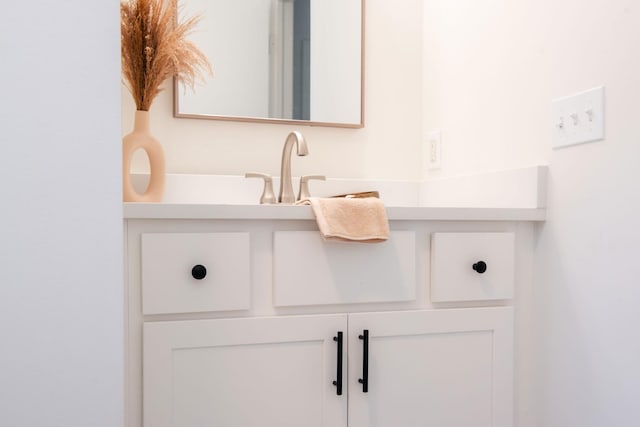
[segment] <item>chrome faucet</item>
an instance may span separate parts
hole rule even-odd
[[[278,199],[278,203],[293,204],[295,201],[295,196],[293,190],[291,171],[291,153],[295,142],[298,156],[304,156],[308,155],[308,150],[306,142],[302,134],[297,131],[293,131],[286,138],[283,150],[281,167],[280,182],[280,187]]]

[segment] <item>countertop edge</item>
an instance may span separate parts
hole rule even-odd
[[[310,206],[276,205],[236,205],[202,204],[128,203],[123,203],[123,219],[191,219],[254,220],[316,220]],[[386,210],[389,221],[421,221],[425,220],[444,221],[544,221],[546,217],[546,209],[538,208],[484,208],[462,207],[419,207],[387,206]]]

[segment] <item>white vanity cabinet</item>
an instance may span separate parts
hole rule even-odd
[[[529,285],[532,223],[540,218],[540,211],[478,211],[460,219],[461,210],[389,210],[391,241],[380,244],[322,242],[309,207],[256,207],[219,210],[213,205],[205,208],[150,205],[141,212],[140,205],[125,206],[126,427],[279,426],[357,427],[434,426],[467,427],[514,427],[514,358],[518,319],[517,293]],[[476,265],[481,261],[487,265],[481,273]]]
[[[156,322],[146,322],[143,329],[144,415],[145,425],[161,427],[240,426],[248,427],[275,426],[359,427],[428,425],[489,427],[510,425],[512,386],[512,313],[510,307],[456,310],[429,310],[338,315],[292,316],[260,318]]]

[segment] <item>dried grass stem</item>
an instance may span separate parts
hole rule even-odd
[[[205,73],[211,74],[211,67],[207,58],[187,37],[200,20],[200,16],[191,17],[182,22],[178,22],[178,0],[128,0],[121,2],[121,39],[122,71],[124,80],[135,101],[137,110],[148,111],[153,101],[160,91],[161,84],[167,79],[174,76],[183,84],[193,88],[196,82],[202,78]]]

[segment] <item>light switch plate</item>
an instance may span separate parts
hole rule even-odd
[[[604,139],[604,87],[600,86],[586,91],[552,101],[552,143],[554,149],[573,145],[596,141]]]

